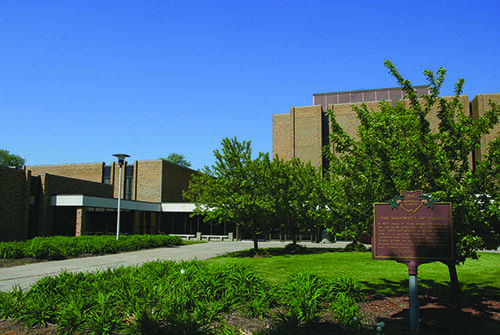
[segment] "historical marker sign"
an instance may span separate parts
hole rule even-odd
[[[402,262],[416,261],[418,263],[423,263],[429,261],[444,261],[453,259],[453,243],[451,207],[451,203],[437,203],[428,197],[423,195],[421,191],[410,192],[402,191],[400,196],[395,197],[385,203],[374,204],[375,216],[372,255],[374,259],[395,260]]]
[[[410,332],[417,335],[420,331],[419,318],[417,272],[418,265],[431,261],[452,261],[454,255],[451,203],[436,203],[430,198],[424,195],[419,191],[412,192],[402,191],[400,196],[395,197],[385,203],[374,204],[374,230],[372,250],[372,258],[383,260],[394,260],[407,264],[409,275],[410,317]]]

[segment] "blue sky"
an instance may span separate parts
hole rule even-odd
[[[0,147],[25,158],[28,165],[91,162],[112,162],[112,153],[127,152],[133,160],[157,159],[174,152],[184,155],[196,169],[213,163],[213,150],[220,148],[222,138],[235,136],[242,140],[251,140],[254,152],[272,152],[272,114],[289,112],[291,106],[312,105],[312,93],[393,87],[397,85],[383,64],[385,58],[393,61],[403,75],[416,85],[425,84],[423,69],[447,68],[448,74],[442,93],[451,96],[457,78],[465,78],[465,93],[472,99],[476,94],[500,92],[500,1],[258,1],[124,1],[35,1],[1,0],[0,8]]]

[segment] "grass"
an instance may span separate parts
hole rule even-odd
[[[249,253],[241,252],[218,257],[205,261],[214,264],[239,264],[247,266],[257,272],[264,278],[275,283],[284,282],[289,276],[305,270],[313,272],[327,279],[337,278],[341,276],[348,276],[359,280],[366,292],[370,294],[397,294],[406,293],[408,289],[408,273],[406,265],[391,261],[372,260],[370,252],[339,252],[335,250],[321,249],[314,253],[308,253],[296,255],[278,255],[266,258],[265,251],[260,252],[265,256],[249,257]],[[458,277],[464,289],[474,294],[487,291],[487,294],[500,296],[500,266],[500,254],[488,253],[480,253],[479,261],[469,260],[463,265],[457,267]],[[419,293],[424,294],[442,294],[448,292],[449,275],[447,265],[437,262],[420,265],[418,269]]]

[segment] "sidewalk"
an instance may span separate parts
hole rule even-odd
[[[134,266],[142,264],[149,261],[162,260],[169,260],[178,261],[198,259],[203,260],[236,251],[253,248],[253,242],[241,241],[243,242],[213,242],[175,247],[151,249],[132,252],[123,253],[92,257],[78,258],[56,261],[44,262],[4,268],[0,269],[0,291],[10,291],[14,285],[18,285],[25,290],[42,277],[50,275],[56,275],[62,271],[77,272],[89,272],[124,266]],[[305,243],[298,243],[308,247],[344,248],[349,242],[338,242],[329,244]],[[290,242],[276,242],[259,242],[259,248],[279,247],[283,247]]]

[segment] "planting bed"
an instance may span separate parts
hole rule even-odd
[[[464,307],[458,308],[448,305],[442,298],[427,296],[420,296],[420,309],[422,334],[431,335],[453,334],[457,335],[476,334],[498,334],[500,330],[500,302],[491,300],[481,300],[464,304]],[[360,304],[362,322],[372,327],[373,331],[367,329],[361,330],[359,334],[375,334],[374,329],[381,320],[385,323],[383,334],[405,334],[409,323],[408,316],[408,297],[402,296],[388,297],[378,295],[369,297],[366,302]],[[269,329],[270,324],[269,320],[257,318],[250,318],[241,313],[234,312],[224,317],[228,325],[240,329],[242,334],[262,333]],[[13,320],[0,320],[0,334],[11,335],[54,335],[58,334],[56,326],[51,324],[38,328],[27,329],[23,324]],[[335,320],[330,317],[323,315],[318,322],[311,325],[304,329],[305,334],[353,334],[352,329],[344,329],[338,325]]]
[[[102,333],[122,335],[139,334],[218,334],[228,335],[359,334],[406,334],[409,323],[408,299],[405,295],[404,282],[394,279],[381,285],[375,280],[358,282],[347,277],[336,278],[343,273],[341,259],[348,254],[332,252],[334,257],[327,261],[312,250],[263,250],[265,256],[240,253],[214,262],[153,262],[137,268],[123,268],[90,275],[62,273],[57,279],[43,279],[31,294],[0,295],[0,314],[5,313],[6,320],[0,320],[0,334],[18,335],[22,334],[49,335],[62,333],[53,322],[63,322],[67,333],[72,328],[74,334]],[[464,289],[460,307],[449,304],[449,297],[445,296],[446,286],[439,284],[434,273],[432,277],[428,274],[434,267],[423,268],[420,308],[422,334],[500,334],[500,301],[497,280],[489,281],[489,263],[496,265],[497,258],[484,255],[481,262],[481,285],[470,279],[463,282]],[[334,268],[341,271],[329,278],[306,272],[291,273],[285,280],[271,281],[288,258],[293,259],[296,269],[301,260],[313,268],[313,264],[332,264],[328,273],[332,274]],[[251,260],[258,263],[276,258],[279,266],[273,263],[272,277],[264,279],[248,267],[232,261]],[[201,327],[196,326],[194,332],[177,330],[179,325],[193,326],[193,322],[201,322]],[[40,326],[27,329],[28,324],[11,319],[25,319]],[[99,322],[115,328],[100,333]],[[171,318],[173,310],[185,313],[181,319]],[[294,324],[294,312],[300,312],[302,320]],[[358,302],[362,287],[369,295]],[[357,268],[355,259],[350,257],[349,269]],[[392,270],[386,265],[381,271],[386,277]],[[137,326],[140,322],[150,331],[138,331]],[[314,258],[303,259],[296,254],[312,254]],[[384,325],[382,332],[375,330],[381,321]],[[360,253],[354,257],[363,261],[366,257]],[[77,286],[84,295],[76,295]],[[375,279],[378,273],[372,270],[371,275]],[[367,263],[360,265],[366,272]],[[99,319],[100,314],[111,319]],[[462,277],[469,278],[465,270]]]

